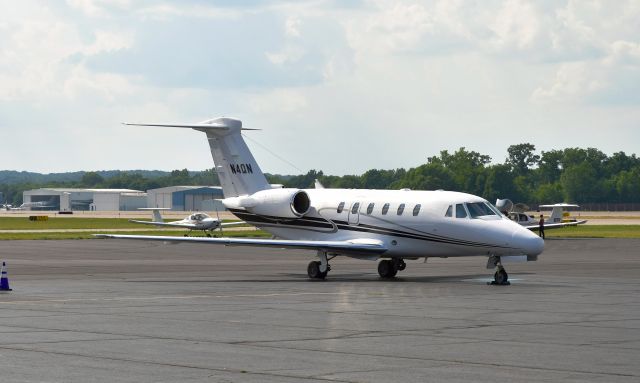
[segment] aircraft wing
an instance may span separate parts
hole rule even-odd
[[[382,254],[388,250],[381,241],[373,239],[355,239],[344,241],[324,241],[302,240],[286,240],[270,239],[248,238],[227,238],[193,237],[159,236],[131,235],[95,234],[97,238],[108,238],[152,241],[202,243],[230,246],[245,246],[298,249],[316,250],[346,254],[371,254],[369,255]]]
[[[172,227],[183,228],[194,228],[197,226],[196,225],[184,223],[185,224],[180,224],[168,222],[147,221],[135,220],[129,220],[129,222],[143,224],[158,226]]]
[[[580,220],[582,221],[568,222],[558,223],[548,224],[544,223],[544,230],[554,229],[566,227],[571,226],[575,226],[586,223],[588,221],[586,220]],[[539,230],[539,225],[537,224],[533,224],[535,225],[531,225],[523,226],[526,228],[530,230],[535,230],[533,231]]]
[[[234,222],[224,222],[219,225],[224,228],[238,226],[248,225],[246,222],[242,221],[238,221]]]
[[[183,228],[190,229],[197,229],[198,225],[186,223],[161,222],[153,221],[129,220],[129,222],[143,224],[158,226],[171,227]],[[238,221],[236,222],[231,222],[221,223],[220,227],[221,226],[224,228],[237,226],[248,225],[243,221]]]

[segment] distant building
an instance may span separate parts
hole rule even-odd
[[[44,188],[23,191],[23,208],[31,210],[78,211],[130,211],[147,206],[147,193],[141,191],[128,189],[94,189],[72,188]]]
[[[221,187],[207,186],[172,186],[162,188],[147,190],[147,207],[167,208],[177,211],[213,211],[217,210],[222,211],[226,209],[218,199],[224,198]]]

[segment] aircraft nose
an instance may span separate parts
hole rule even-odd
[[[526,229],[522,230],[518,230],[513,233],[513,243],[519,248],[527,255],[537,255],[541,254],[544,248],[544,240],[540,237],[534,233]]]

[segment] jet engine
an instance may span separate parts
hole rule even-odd
[[[512,211],[513,207],[514,206],[512,201],[508,199],[497,199],[496,202],[495,206],[502,212],[507,214]]]
[[[226,207],[231,208],[243,208],[248,211],[255,214],[273,217],[279,217],[292,219],[301,217],[309,212],[311,205],[309,195],[304,191],[299,189],[285,188],[280,189],[270,189],[259,191],[247,197],[236,197],[222,200]]]

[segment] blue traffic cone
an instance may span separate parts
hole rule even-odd
[[[12,290],[9,286],[8,274],[7,273],[6,263],[4,262],[3,261],[1,270],[0,287],[0,291],[12,291]]]

